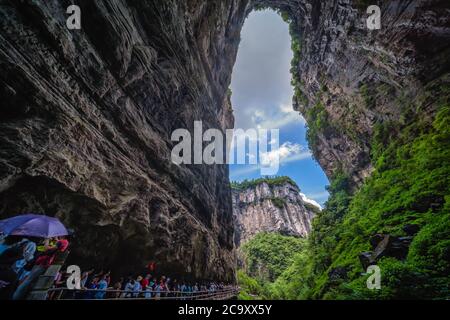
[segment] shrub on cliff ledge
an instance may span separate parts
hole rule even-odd
[[[293,186],[298,188],[298,187],[295,181],[293,181],[290,177],[284,176],[280,176],[278,177],[267,177],[256,179],[251,180],[247,180],[247,179],[241,182],[234,182],[236,181],[231,182],[231,188],[237,190],[244,190],[250,188],[254,188],[259,185],[265,183],[269,185],[270,186],[281,186],[287,184],[289,184]]]
[[[273,198],[271,198],[272,203],[279,209],[283,209],[285,205],[286,204],[284,199],[275,197]]]

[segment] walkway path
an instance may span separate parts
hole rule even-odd
[[[80,290],[70,290],[66,288],[56,288],[48,290],[49,295],[51,292],[54,300],[95,300],[86,296],[94,296],[97,292],[105,293],[105,298],[101,300],[231,300],[237,297],[240,289],[237,287],[214,291],[200,291],[195,293],[189,292],[165,292],[159,293],[159,298],[157,292],[152,292],[152,297],[145,298],[145,292],[140,293],[136,296],[128,291],[118,290],[90,290],[86,289]]]

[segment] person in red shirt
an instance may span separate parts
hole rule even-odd
[[[64,237],[56,237],[57,241],[55,246],[49,248],[36,259],[35,264],[29,275],[27,277],[17,288],[13,295],[13,300],[21,300],[25,298],[31,286],[47,269],[53,262],[57,254],[66,251],[69,245],[69,241]]]
[[[147,274],[145,278],[141,280],[142,291],[145,291],[149,284],[151,276],[150,274]]]

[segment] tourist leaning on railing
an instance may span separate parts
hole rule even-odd
[[[106,273],[102,271],[96,274],[93,269],[82,273],[83,284],[81,290],[72,291],[56,287],[50,290],[49,298],[72,299],[150,299],[154,300],[175,299],[185,300],[214,298],[229,294],[236,290],[231,286],[226,286],[222,283],[211,282],[205,283],[190,283],[183,281],[172,280],[168,277],[162,276],[158,279],[148,274],[144,277],[140,276],[134,277],[129,277],[126,282],[122,277],[111,287],[109,285],[111,281],[111,277],[110,272]],[[54,291],[59,291],[58,295],[54,294]]]

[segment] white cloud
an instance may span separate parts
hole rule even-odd
[[[281,112],[288,114],[292,113],[297,114],[293,109],[293,108],[292,104],[281,104],[279,108]]]
[[[285,142],[277,149],[269,151],[265,153],[260,153],[260,161],[263,166],[268,166],[273,163],[279,162],[281,165],[285,160],[295,156],[301,154],[303,147],[298,144],[289,142]]]
[[[306,159],[311,158],[311,152],[305,147],[299,144],[290,142],[284,142],[279,148],[260,155],[260,161],[263,166],[267,166],[274,162],[279,161],[280,165]]]
[[[321,210],[323,209],[321,205],[319,203],[312,199],[308,198],[305,194],[301,193],[300,194],[300,195],[302,198],[304,202],[311,204],[317,207]]]
[[[277,149],[269,151],[260,155],[259,165],[248,165],[243,168],[234,170],[231,175],[235,178],[241,176],[256,172],[261,169],[261,165],[266,167],[275,162],[279,161],[280,166],[287,164],[292,162],[299,161],[311,158],[311,153],[306,147],[296,143],[289,142],[285,142]],[[254,155],[246,154],[250,157],[254,157]]]
[[[278,108],[272,108],[265,106],[266,107],[256,108],[251,107],[249,111],[252,115],[250,118],[250,123],[249,121],[246,126],[261,129],[281,129],[286,126],[294,124],[300,126],[305,125],[305,120],[300,113],[294,110],[291,104],[283,104],[278,105]]]
[[[321,192],[313,193],[309,193],[306,197],[312,201],[316,202],[317,203],[325,203],[327,200],[329,196],[329,192],[327,191],[323,191]]]
[[[302,150],[300,153],[292,155],[284,159],[283,163],[282,164],[290,163],[293,162],[308,159],[310,159],[312,156],[311,152],[308,150]]]

